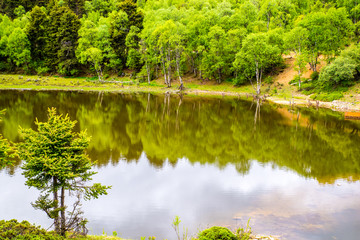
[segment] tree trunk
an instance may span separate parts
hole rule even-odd
[[[151,75],[150,67],[147,60],[146,61],[146,67],[148,80],[148,84],[150,84],[151,80],[151,78],[150,73]]]
[[[60,214],[61,212],[61,226],[60,231],[61,229],[60,234],[61,236],[65,236],[66,230],[66,225],[65,208],[65,189],[63,186],[61,189],[61,201],[60,205],[61,209]]]
[[[168,85],[167,76],[166,70],[166,66],[165,61],[163,55],[162,58],[162,64],[164,75],[164,80],[166,85]]]
[[[177,71],[179,78],[180,84],[179,89],[182,90],[184,89],[183,83],[180,72],[180,63],[181,51],[178,49],[176,49],[176,65]]]
[[[221,77],[221,68],[218,68],[218,83],[220,84],[222,82]]]
[[[259,65],[257,61],[256,64],[256,79],[257,83],[256,94],[259,95],[260,95],[261,91],[261,81],[262,75],[261,71],[262,72],[261,68],[259,68]]]
[[[57,182],[57,178],[55,177],[53,177],[53,194],[54,208],[55,212],[58,208],[58,194],[57,187],[58,183]],[[57,211],[55,218],[54,216],[54,223],[55,231],[58,233],[60,233],[60,225],[58,213]]]
[[[171,60],[170,49],[168,49],[167,56],[167,61],[168,67],[167,65],[168,79],[168,83],[167,85],[170,89],[171,85]]]
[[[156,64],[155,69],[155,79],[158,79],[159,75],[158,77],[158,72],[159,68],[158,64]]]

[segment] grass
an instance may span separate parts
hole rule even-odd
[[[80,240],[104,240],[102,239],[107,240],[126,240],[119,237],[113,236],[100,235],[102,236],[88,235],[88,236],[79,238],[75,238],[75,239]]]
[[[76,77],[42,76],[28,76],[5,74],[0,75],[0,89],[17,89],[40,90],[82,91],[125,92],[123,93],[148,92],[155,94],[159,94],[167,92],[178,92],[179,80],[173,80],[170,89],[164,83],[164,79],[160,78],[156,80],[151,81],[151,83],[134,81],[128,77],[110,77],[103,82],[98,82],[96,77]],[[204,81],[187,76],[184,79],[185,91],[182,93],[191,96],[205,96],[221,98],[228,97],[233,98],[249,96],[255,93],[254,89],[250,84],[237,87],[230,81],[225,81],[219,85],[214,81]],[[298,87],[280,83],[275,81],[274,83],[264,83],[260,91],[270,97],[270,101],[281,103],[285,100],[294,99],[304,102],[311,98],[315,98],[313,92],[309,92],[309,96],[305,95],[306,91],[299,92]],[[316,96],[316,100],[325,101],[339,100],[354,103],[360,110],[359,98],[360,100],[360,82],[341,94],[327,96]],[[306,83],[302,84],[305,88]]]
[[[100,82],[93,78],[82,77],[74,78],[54,76],[33,76],[7,75],[0,75],[0,89],[20,89],[43,90],[69,90],[92,91],[105,91],[138,92],[150,92],[159,93],[169,91],[178,91],[179,82],[173,80],[172,87],[168,88],[161,79],[155,80],[149,84],[145,82],[141,83],[132,80],[127,77],[119,78],[109,78],[109,81]],[[212,82],[191,81],[193,82],[185,82],[186,93],[190,95],[218,95],[222,93],[236,94],[243,93],[252,93],[252,88],[248,86],[234,87],[232,83],[226,82],[219,84],[214,84]]]

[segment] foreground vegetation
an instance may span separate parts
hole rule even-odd
[[[12,239],[25,240],[29,239],[54,240],[76,239],[81,240],[126,240],[116,236],[117,234],[115,231],[112,236],[108,236],[104,234],[100,236],[88,235],[87,236],[75,235],[70,232],[65,236],[58,235],[55,231],[48,231],[38,226],[31,224],[27,221],[18,222],[17,220],[13,219],[8,221],[0,220],[0,239]],[[175,226],[175,232],[176,230],[178,240],[220,240],[218,239],[227,240],[244,240],[255,239],[251,233],[251,229],[246,229],[240,228],[234,232],[224,227],[215,226],[208,229],[202,231],[198,233],[197,237],[189,237],[185,235],[180,236],[177,228]],[[157,237],[142,237],[141,240],[155,240]],[[257,236],[256,239],[261,239],[265,240],[270,238],[263,236]],[[275,239],[273,236],[271,239]]]

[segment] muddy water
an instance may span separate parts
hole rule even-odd
[[[107,93],[0,91],[0,109],[6,108],[7,112],[0,127],[3,136],[15,142],[19,141],[18,126],[25,128],[32,127],[36,117],[41,121],[46,120],[46,108],[54,107],[78,121],[77,130],[87,130],[92,139],[88,152],[92,159],[97,160],[95,180],[113,186],[108,196],[84,203],[83,208],[89,221],[90,233],[97,234],[117,232],[121,237],[138,239],[142,236],[155,236],[159,239],[175,239],[176,235],[170,224],[177,214],[181,220],[180,230],[187,228],[190,236],[209,226],[216,225],[226,226],[233,229],[245,225],[249,218],[253,232],[280,236],[284,239],[356,239],[360,232],[360,138],[359,134],[360,122],[343,120],[342,114],[326,110],[280,108],[275,106],[238,100],[156,96],[145,94],[124,95]],[[41,211],[35,210],[29,205],[40,193],[36,190],[26,188],[19,161],[14,167],[0,171],[0,214],[3,219],[25,219],[48,228],[52,224]]]

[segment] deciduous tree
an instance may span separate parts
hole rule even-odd
[[[281,50],[275,45],[270,44],[268,38],[267,33],[257,33],[248,35],[244,40],[242,49],[236,56],[234,63],[234,67],[249,80],[253,86],[258,96],[261,92],[260,88],[262,84],[262,80],[264,73],[268,68],[276,66],[281,60]],[[256,81],[256,89],[253,83],[253,77]]]
[[[307,57],[306,48],[309,34],[307,29],[301,27],[297,27],[288,32],[285,36],[285,48],[290,50],[294,52],[295,54],[296,61],[295,62],[295,69],[298,73],[298,77],[299,89],[301,88],[301,78],[302,74],[305,69],[307,61]]]

